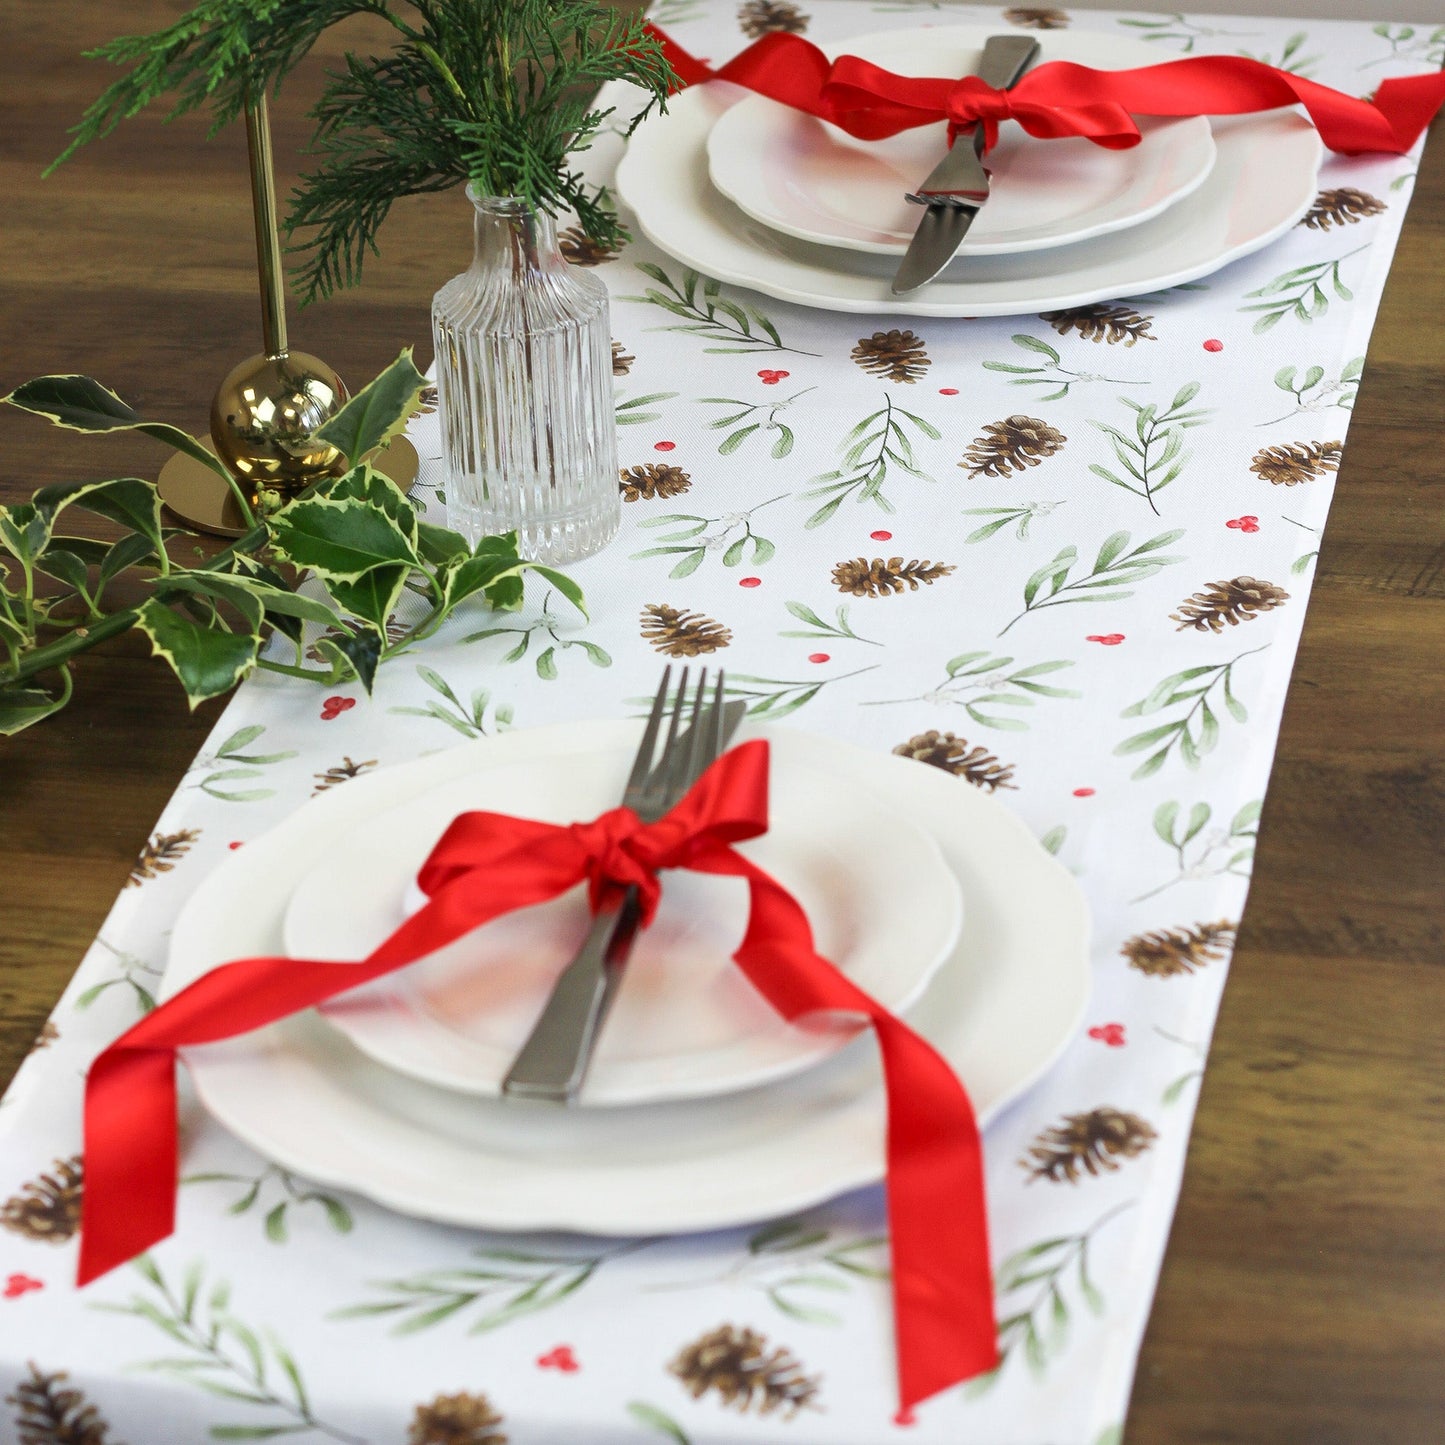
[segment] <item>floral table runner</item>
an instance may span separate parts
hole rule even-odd
[[[1178,1188],[1197,1089],[1240,913],[1285,690],[1368,337],[1409,196],[1415,158],[1328,159],[1311,212],[1278,243],[1199,282],[1116,302],[998,320],[901,321],[804,311],[700,278],[640,241],[614,256],[568,233],[569,260],[598,269],[611,291],[625,526],[616,543],[574,570],[592,606],[589,624],[539,587],[516,615],[471,614],[383,671],[373,698],[261,676],[243,685],[139,854],[124,892],[0,1109],[0,1433],[24,1442],[272,1439],[527,1445],[774,1440],[1079,1445],[1116,1443]],[[869,1189],[793,1218],[700,1237],[629,1241],[491,1235],[420,1223],[277,1169],[189,1108],[177,1234],[135,1266],[74,1291],[82,1079],[94,1054],[153,1004],[176,912],[205,873],[316,794],[385,765],[509,727],[628,714],[652,690],[663,658],[721,662],[755,715],[911,756],[1012,807],[1086,888],[1095,919],[1095,991],[1086,1023],[1058,1067],[986,1131],[1003,1366],[900,1416],[894,1399],[881,1190]],[[1178,54],[1246,54],[1354,93],[1441,65],[1445,29],[852,0],[661,0],[654,17],[694,53],[721,59],[771,29],[829,41],[887,26],[951,21],[1100,30]],[[435,416],[413,426],[431,506],[442,483]],[[601,147],[591,161],[600,178],[617,157]]]

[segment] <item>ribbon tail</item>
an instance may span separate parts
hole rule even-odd
[[[174,1228],[178,1166],[176,1056],[170,1048],[122,1048],[100,1054],[88,1073],[84,1112],[84,1175],[77,1285],[85,1285],[168,1237]]]

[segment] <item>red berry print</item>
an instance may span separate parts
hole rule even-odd
[[[1104,1025],[1097,1025],[1089,1028],[1087,1032],[1089,1037],[1104,1043],[1111,1048],[1124,1047],[1126,1042],[1124,1025],[1117,1023],[1109,1023]]]
[[[658,441],[654,446],[654,450],[661,452],[670,452],[676,448],[676,443],[670,440]]]
[[[228,849],[234,851],[239,849],[244,846],[243,841],[241,840],[235,840],[228,843]]]
[[[42,1280],[34,1278],[22,1273],[13,1273],[8,1276],[2,1293],[4,1298],[9,1299],[19,1298],[28,1292],[41,1289],[45,1286]]]
[[[566,1373],[577,1372],[580,1368],[569,1345],[560,1345],[537,1358],[536,1363],[539,1368],[554,1368]]]
[[[913,1426],[917,1423],[916,1417],[911,1407],[906,1407],[899,1410],[892,1418],[893,1424],[903,1427]]]
[[[762,579],[756,576],[749,576],[739,580],[739,586],[746,588],[755,588],[761,585]]]
[[[356,705],[356,698],[333,696],[324,700],[321,715],[322,720],[331,720],[350,709]]]
[[[1108,646],[1117,646],[1125,640],[1125,634],[1112,633],[1103,635],[1087,635],[1085,640]]]
[[[1073,790],[1073,796],[1080,798],[1087,798],[1095,795],[1096,790],[1091,787],[1082,787]]]
[[[762,369],[757,374],[764,385],[776,385],[782,380],[790,376],[790,372],[784,370]]]
[[[947,387],[949,388],[940,388],[939,393],[940,395],[949,396],[955,396],[959,394],[959,390],[956,388]]]
[[[818,652],[809,655],[807,660],[811,663],[818,664],[827,663],[830,659],[830,655],[826,653]]]
[[[1234,519],[1228,520],[1225,524],[1227,528],[1239,530],[1245,533],[1254,533],[1260,530],[1257,516],[1246,514]]]
[[[1216,353],[1221,352],[1224,348],[1224,343],[1217,339],[1209,339],[1203,342],[1203,349],[1212,353]]]
[[[870,533],[870,539],[878,541],[887,541],[892,539],[893,534],[887,530],[877,530]]]

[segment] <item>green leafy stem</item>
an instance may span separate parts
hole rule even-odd
[[[149,1256],[143,1255],[134,1264],[155,1297],[137,1294],[125,1305],[99,1304],[95,1308],[140,1319],[152,1324],[177,1345],[183,1354],[143,1362],[137,1368],[168,1375],[225,1400],[280,1413],[286,1418],[281,1423],[212,1425],[209,1432],[214,1440],[258,1440],[315,1431],[347,1445],[365,1445],[365,1441],[323,1422],[314,1416],[297,1363],[276,1335],[256,1331],[229,1311],[230,1286],[222,1280],[205,1291],[203,1268],[195,1263],[188,1269],[178,1291],[169,1284]]]
[[[584,1287],[606,1263],[642,1248],[651,1242],[643,1239],[592,1252],[562,1253],[480,1247],[469,1252],[478,1262],[475,1266],[428,1271],[389,1281],[372,1281],[372,1287],[383,1292],[383,1298],[335,1310],[330,1317],[336,1319],[393,1317],[393,1334],[411,1334],[429,1329],[479,1305],[483,1309],[471,1322],[468,1333],[483,1333],[562,1302]]]
[[[680,393],[664,391],[646,394],[633,398],[617,401],[615,408],[615,421],[618,426],[647,423],[658,420],[662,413],[645,409],[656,403],[673,399]]]
[[[751,403],[735,398],[709,397],[698,399],[703,403],[742,408],[735,412],[706,423],[710,429],[733,428],[717,448],[720,455],[732,455],[755,433],[775,434],[769,454],[777,461],[790,455],[795,443],[794,431],[779,419],[779,415],[800,397],[817,388],[808,387],[779,401]]]
[[[1027,708],[1034,706],[1036,697],[1079,698],[1080,692],[1039,683],[1039,677],[1073,666],[1072,661],[1058,660],[1034,664],[1009,671],[1014,661],[1012,656],[994,656],[985,650],[958,655],[946,663],[946,679],[936,688],[918,697],[880,700],[863,705],[872,706],[919,701],[935,705],[946,704],[962,706],[974,722],[993,729],[1016,731],[1028,730],[1029,724],[1022,719],[988,710],[1000,707]]]
[[[994,1385],[1016,1350],[1020,1350],[1034,1374],[1041,1374],[1066,1343],[1073,1311],[1064,1287],[1070,1276],[1089,1312],[1102,1316],[1106,1302],[1089,1271],[1089,1248],[1098,1231],[1133,1205],[1131,1200],[1107,1212],[1081,1233],[1045,1239],[1006,1258],[996,1271],[995,1286],[999,1299],[998,1342],[1001,1359],[995,1369],[964,1386],[967,1396],[981,1395]],[[1005,1303],[1006,1296],[1016,1296],[1017,1300]]]
[[[1299,374],[1295,366],[1285,366],[1274,375],[1274,386],[1294,396],[1296,403],[1294,410],[1282,416],[1257,425],[1271,425],[1287,420],[1301,412],[1316,412],[1332,406],[1352,411],[1363,371],[1364,357],[1357,357],[1348,362],[1335,381],[1326,381],[1326,370],[1315,364]]]
[[[831,623],[825,620],[815,611],[801,602],[789,601],[784,604],[790,614],[806,625],[804,629],[784,630],[779,633],[780,637],[814,640],[856,640],[872,646],[882,646],[880,642],[862,637],[853,630],[849,621],[849,605],[841,604],[836,608],[835,621]]]
[[[227,738],[212,752],[203,752],[188,770],[188,774],[202,774],[196,782],[183,785],[198,787],[209,795],[223,801],[240,802],[258,801],[275,795],[275,788],[236,788],[236,783],[263,776],[264,767],[299,756],[295,750],[261,754],[244,751],[265,732],[265,725],[254,724],[242,728]]]
[[[1015,529],[1015,535],[1018,540],[1027,540],[1030,524],[1036,518],[1047,516],[1063,502],[1034,502],[1015,506],[965,509],[963,515],[984,516],[992,518],[965,537],[965,543],[977,543],[987,540],[1011,524]]]
[[[1337,298],[1346,301],[1353,300],[1353,293],[1341,279],[1341,268],[1345,262],[1367,248],[1360,247],[1333,261],[1326,261],[1295,268],[1280,275],[1263,287],[1247,293],[1249,297],[1268,298],[1238,309],[1243,312],[1261,312],[1252,327],[1255,334],[1267,332],[1285,317],[1291,314],[1306,324],[1326,314],[1331,301],[1324,287],[1327,282]]]
[[[1128,737],[1114,749],[1115,755],[1126,756],[1154,749],[1130,776],[1135,779],[1147,778],[1160,770],[1176,747],[1186,766],[1197,770],[1203,757],[1216,748],[1221,732],[1220,717],[1209,700],[1216,691],[1223,710],[1236,722],[1245,723],[1249,712],[1235,694],[1232,685],[1233,670],[1243,658],[1267,650],[1267,645],[1241,653],[1226,663],[1194,666],[1167,676],[1143,698],[1121,711],[1121,717],[1141,717],[1186,704],[1185,710],[1173,720]]]
[[[1015,345],[1045,357],[1043,364],[1030,366],[987,360],[981,363],[985,369],[1013,375],[1014,379],[1009,384],[1017,386],[1055,386],[1055,390],[1039,397],[1040,402],[1065,398],[1075,384],[1102,381],[1117,385],[1144,385],[1143,381],[1103,377],[1092,373],[1074,371],[1061,366],[1061,354],[1047,342],[1026,334],[1014,334],[1011,339]]]
[[[1176,12],[1164,17],[1147,19],[1139,18],[1118,18],[1118,24],[1135,28],[1145,32],[1139,38],[1146,41],[1165,40],[1178,40],[1184,42],[1181,47],[1181,53],[1191,53],[1197,40],[1214,37],[1226,37],[1245,38],[1250,32],[1231,32],[1202,26],[1196,21]]]
[[[102,937],[97,936],[96,943],[113,956],[122,969],[120,973],[87,988],[76,998],[75,1007],[79,1010],[87,1009],[106,993],[117,987],[129,988],[141,1013],[148,1013],[156,1007],[155,989],[163,972],[162,968],[146,961],[137,955],[118,949]]]
[[[567,576],[519,557],[515,533],[476,542],[420,520],[406,496],[367,460],[403,429],[425,383],[407,350],[315,433],[340,451],[349,467],[289,500],[263,492],[258,515],[238,489],[238,502],[252,525],[246,535],[199,567],[181,567],[167,552],[172,538],[197,536],[163,527],[157,486],[136,477],[42,487],[27,503],[0,509],[0,735],[13,734],[61,709],[72,693],[70,666],[79,654],[135,627],[175,672],[192,706],[227,691],[258,667],[330,686],[355,679],[370,691],[378,664],[435,632],[458,605],[475,598],[508,612],[522,606],[524,573],[535,570],[581,611],[582,592]],[[43,376],[18,388],[3,400],[68,430],[92,433],[142,431],[231,478],[201,443],[174,428],[146,420],[113,393],[86,376]],[[59,530],[72,506],[119,526],[125,535],[109,544]],[[147,594],[139,604],[108,611],[101,606],[107,585],[124,572]],[[387,627],[404,592],[425,602],[418,622],[400,629]],[[296,651],[292,663],[261,649],[272,635],[288,640]],[[307,572],[324,584],[322,596],[298,585]],[[310,653],[322,666],[307,667],[307,631],[321,631]]]
[[[999,633],[1000,637],[1026,615],[1050,607],[1075,603],[1117,601],[1133,596],[1130,588],[1183,558],[1155,555],[1184,535],[1182,529],[1163,532],[1130,550],[1131,533],[1121,530],[1110,535],[1101,546],[1090,573],[1069,580],[1079,558],[1075,546],[1067,546],[1030,576],[1023,591],[1024,607]]]
[[[353,1219],[348,1209],[338,1198],[325,1192],[298,1186],[289,1172],[276,1165],[271,1165],[255,1176],[218,1172],[205,1172],[184,1176],[180,1182],[184,1185],[226,1182],[244,1186],[241,1193],[228,1207],[228,1214],[237,1215],[249,1212],[259,1201],[267,1185],[275,1182],[284,1194],[279,1201],[267,1208],[263,1216],[263,1226],[266,1237],[274,1243],[283,1244],[289,1239],[287,1216],[291,1205],[317,1204],[321,1207],[331,1228],[341,1234],[349,1233],[353,1227]]]
[[[557,655],[573,648],[581,648],[592,665],[605,668],[612,665],[612,657],[602,647],[586,639],[562,637],[557,630],[561,619],[549,611],[550,591],[544,599],[542,614],[537,620],[526,625],[513,627],[492,627],[464,636],[463,642],[470,643],[500,636],[514,637],[519,640],[501,657],[503,663],[515,663],[526,656],[534,638],[540,638],[544,644],[534,657],[534,665],[538,678],[555,681],[558,677]]]
[[[885,406],[862,419],[845,437],[840,445],[843,465],[812,480],[822,484],[801,492],[801,496],[827,498],[805,521],[806,528],[816,528],[831,519],[845,500],[851,496],[859,503],[871,501],[887,514],[897,510],[881,492],[891,463],[913,476],[927,481],[933,479],[918,467],[905,422],[933,441],[942,438],[939,430],[926,420],[898,406],[885,393]]]
[[[682,323],[657,329],[694,335],[710,341],[728,343],[704,347],[707,354],[754,354],[760,352],[787,352],[800,355],[817,356],[784,345],[774,324],[756,307],[743,306],[724,296],[719,282],[690,268],[683,269],[680,283],[674,282],[663,268],[651,263],[637,262],[637,268],[664,288],[648,287],[643,295],[619,298],[652,305],[681,318]]]
[[[1226,875],[1248,877],[1258,834],[1257,824],[1262,810],[1262,802],[1254,801],[1243,805],[1235,814],[1227,827],[1204,832],[1212,816],[1212,807],[1206,802],[1194,803],[1186,819],[1180,818],[1180,803],[1168,801],[1159,805],[1153,816],[1153,828],[1157,837],[1174,852],[1177,864],[1176,876],[1132,900],[1136,903],[1149,899],[1181,882],[1203,880]],[[1188,851],[1197,838],[1200,844],[1191,857]]]
[[[422,682],[439,696],[428,701],[425,707],[399,706],[388,709],[391,714],[423,717],[439,721],[467,738],[472,739],[504,730],[513,722],[513,710],[509,704],[493,704],[491,693],[485,688],[476,688],[465,705],[450,685],[434,668],[418,664],[416,671]],[[486,715],[489,708],[493,717],[489,728]]]
[[[1136,413],[1134,433],[1130,435],[1109,424],[1096,421],[1091,423],[1109,437],[1117,462],[1130,480],[1098,464],[1091,464],[1089,471],[1111,483],[1145,499],[1157,516],[1156,494],[1178,478],[1191,455],[1184,450],[1184,430],[1203,424],[1207,411],[1186,409],[1200,390],[1199,383],[1189,383],[1177,391],[1168,408],[1161,412],[1154,404],[1144,405],[1128,398],[1120,398],[1121,402]]]
[[[671,578],[680,579],[696,571],[710,553],[721,553],[723,565],[731,568],[741,564],[750,546],[752,566],[766,564],[776,553],[775,543],[754,532],[751,519],[756,512],[784,498],[784,493],[758,504],[744,512],[708,517],[691,514],[664,514],[646,519],[639,524],[643,528],[674,526],[677,530],[659,537],[660,544],[631,554],[632,561],[661,555],[679,558],[668,573]]]

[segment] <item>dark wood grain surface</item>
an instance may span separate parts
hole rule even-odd
[[[1425,1445],[1445,1439],[1445,868],[1445,150],[1439,126],[1419,181],[1372,343],[1285,714],[1252,890],[1203,1088],[1179,1210],[1136,1380],[1128,1445]],[[0,57],[0,392],[43,371],[84,371],[106,382],[147,414],[200,432],[216,381],[260,342],[243,137],[235,131],[208,142],[196,118],[167,125],[148,112],[44,181],[39,174],[107,73],[78,54],[114,32],[166,24],[180,6],[139,0],[119,9],[71,0],[10,0]],[[12,1074],[107,912],[141,843],[220,709],[217,702],[190,714],[169,675],[131,638],[81,663],[75,701],[62,715],[0,746],[0,1082]],[[361,289],[292,318],[292,344],[321,354],[349,378],[366,378],[410,344],[427,360],[429,297],[470,255],[465,202],[455,194],[400,203]],[[153,474],[166,454],[147,439],[65,436],[7,409],[0,413],[0,501],[22,500],[37,485],[81,476]],[[283,191],[297,167],[317,68],[365,28],[335,32],[284,89],[272,117]]]

